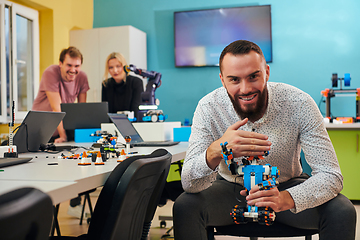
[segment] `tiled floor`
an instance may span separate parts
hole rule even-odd
[[[81,234],[86,233],[88,225],[85,219],[82,225],[79,225],[79,219],[71,217],[67,213],[67,209],[70,202],[65,202],[60,205],[59,215],[59,219],[62,236],[77,236]],[[168,202],[165,206],[158,208],[155,214],[150,231],[148,239],[151,240],[169,239],[173,239],[173,233],[174,232],[170,231],[170,237],[166,238],[161,237],[166,234],[166,232],[172,225],[172,221],[166,221],[166,228],[160,228],[160,223],[159,216],[171,216],[173,202]],[[357,232],[359,233],[355,240],[360,240],[360,204],[356,203],[355,206],[358,214],[357,219]],[[215,240],[248,240],[249,238],[240,237],[220,236],[216,236]],[[91,198],[92,204],[94,207],[97,197],[99,190],[91,194]],[[261,239],[271,240],[275,240],[286,239],[284,238],[258,238]],[[295,237],[290,240],[304,240],[304,237]],[[318,235],[314,235],[312,239],[317,240],[319,239]]]

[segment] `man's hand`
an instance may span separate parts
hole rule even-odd
[[[61,112],[61,98],[59,93],[57,92],[52,92],[46,91],[46,94],[53,112]],[[63,122],[61,121],[57,128],[59,134],[59,138],[55,139],[54,142],[55,143],[67,142],[67,137],[65,129],[63,127]],[[86,98],[86,95],[85,96]]]
[[[275,212],[279,212],[291,209],[295,207],[295,204],[291,196],[288,191],[282,191],[280,192],[277,187],[267,190],[259,190],[259,189],[258,185],[255,185],[250,191],[248,196],[246,198],[248,206],[249,205],[254,205],[258,207],[263,207],[267,206],[272,208]],[[246,196],[247,192],[246,190],[242,190],[240,193],[241,195]]]
[[[55,138],[54,143],[59,143],[68,141],[67,140],[67,135],[65,129],[63,127],[63,122],[61,121],[57,128],[58,130],[59,136],[60,137],[56,139]]]
[[[267,136],[259,133],[240,130],[238,130],[241,126],[245,125],[248,121],[246,117],[245,119],[237,122],[229,127],[222,137],[211,144],[207,150],[206,155],[207,164],[210,168],[214,170],[219,164],[222,159],[220,143],[228,142],[227,148],[232,150],[234,158],[245,156],[254,156],[263,155],[265,151],[269,151],[270,149],[271,142],[269,141]]]
[[[54,141],[54,143],[60,143],[68,141],[67,140],[66,136],[65,138],[63,137],[58,137],[60,138],[56,138]]]

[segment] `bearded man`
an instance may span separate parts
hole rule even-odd
[[[200,100],[194,114],[189,146],[182,170],[182,182],[185,192],[176,199],[173,210],[174,218],[174,236],[176,240],[207,239],[206,232],[207,226],[221,226],[234,224],[230,214],[234,205],[264,207],[268,206],[276,212],[276,221],[302,229],[319,229],[319,240],[355,239],[356,212],[352,203],[340,193],[343,185],[343,179],[334,149],[323,122],[323,118],[315,102],[307,93],[287,84],[269,81],[270,69],[259,46],[249,41],[239,40],[228,45],[221,54],[219,61],[220,71],[219,75],[223,86],[210,93]],[[234,160],[239,163],[244,156],[260,156],[269,150],[269,155],[264,159],[259,161],[260,166],[267,163],[280,169],[279,185],[269,190],[260,190],[258,184],[245,191],[242,178],[232,174],[222,157],[222,146],[226,142],[228,143],[227,148],[232,150]],[[303,150],[307,163],[313,168],[311,177],[304,173],[300,161],[301,150]]]

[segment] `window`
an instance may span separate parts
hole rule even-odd
[[[23,119],[32,106],[33,101],[37,93],[39,82],[39,28],[38,13],[36,10],[14,3],[0,0],[0,90],[0,122],[4,123],[9,121],[8,118],[11,112],[12,100],[15,102],[15,118],[19,120]]]

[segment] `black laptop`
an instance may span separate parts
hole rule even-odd
[[[102,123],[109,123],[109,118],[107,114],[108,112],[108,102],[90,102],[86,103],[61,103],[61,111],[67,113],[63,120],[64,129],[69,130],[79,129],[94,128],[100,128]]]
[[[131,145],[135,147],[145,147],[164,146],[172,146],[177,144],[180,142],[168,141],[144,141],[134,127],[130,121],[125,114],[118,114],[108,113],[108,115],[110,119],[114,124],[123,137],[128,136],[132,137],[131,138]]]
[[[34,152],[39,151],[40,145],[48,143],[60,122],[64,118],[65,114],[64,112],[57,112],[35,111],[29,111],[15,134],[13,139],[13,143],[17,146],[17,153]]]

